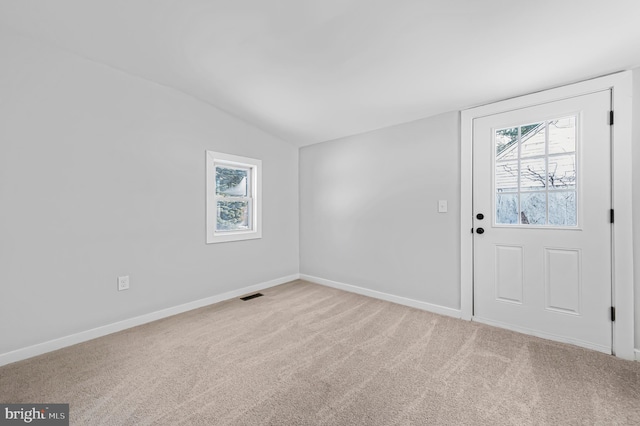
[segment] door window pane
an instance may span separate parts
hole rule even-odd
[[[510,128],[497,130],[495,134],[496,156],[499,160],[517,159],[517,148],[516,144],[518,139],[518,126],[513,128]]]
[[[496,222],[499,224],[518,224],[518,193],[512,193],[508,194],[498,193],[496,197]]]
[[[559,156],[549,158],[549,183],[550,189],[565,189],[575,188],[576,178],[576,158],[574,153],[573,155]]]
[[[576,200],[576,193],[573,191],[569,191],[565,192],[549,192],[549,224],[560,226],[575,226],[577,223]]]
[[[521,134],[521,157],[539,156],[545,154],[545,122],[521,126]]]
[[[523,191],[544,189],[546,186],[546,173],[545,158],[539,158],[537,159],[529,159],[521,161],[520,188]]]
[[[549,154],[566,153],[571,153],[576,151],[576,129],[575,124],[576,122],[575,117],[569,117],[556,120],[551,120],[548,125],[549,129]]]
[[[495,223],[517,225],[577,226],[577,183],[578,179],[577,166],[577,115],[505,128],[496,130],[494,137],[496,153],[495,164]]]
[[[518,160],[514,161],[510,161],[498,163],[496,166],[496,190],[499,192],[514,191],[518,191]]]
[[[521,194],[521,204],[520,223],[524,225],[542,225],[546,224],[546,195],[543,191],[542,193],[525,193]]]

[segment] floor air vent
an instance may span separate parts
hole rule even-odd
[[[263,296],[264,295],[260,293],[257,293],[247,296],[241,298],[241,300],[245,301],[253,299],[259,297]]]

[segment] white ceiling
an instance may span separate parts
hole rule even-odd
[[[565,84],[640,65],[640,0],[238,0],[1,0],[0,5],[0,25],[130,73],[180,90],[229,112],[293,144],[300,146],[347,136],[450,111]]]

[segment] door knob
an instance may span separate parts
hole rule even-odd
[[[482,213],[478,213],[476,216],[476,217],[478,220],[482,220],[484,219],[484,215]]]
[[[484,229],[482,228],[477,228],[476,233],[478,234],[482,234],[484,233]]]

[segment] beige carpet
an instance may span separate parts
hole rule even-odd
[[[0,368],[0,402],[24,403],[28,402],[71,403],[71,424],[86,425],[255,425],[349,425],[512,424],[516,425],[565,424],[640,424],[640,363],[626,361],[580,348],[559,344],[475,323],[458,320],[301,281],[297,281],[263,291],[264,296],[250,301],[232,300],[159,321]]]

